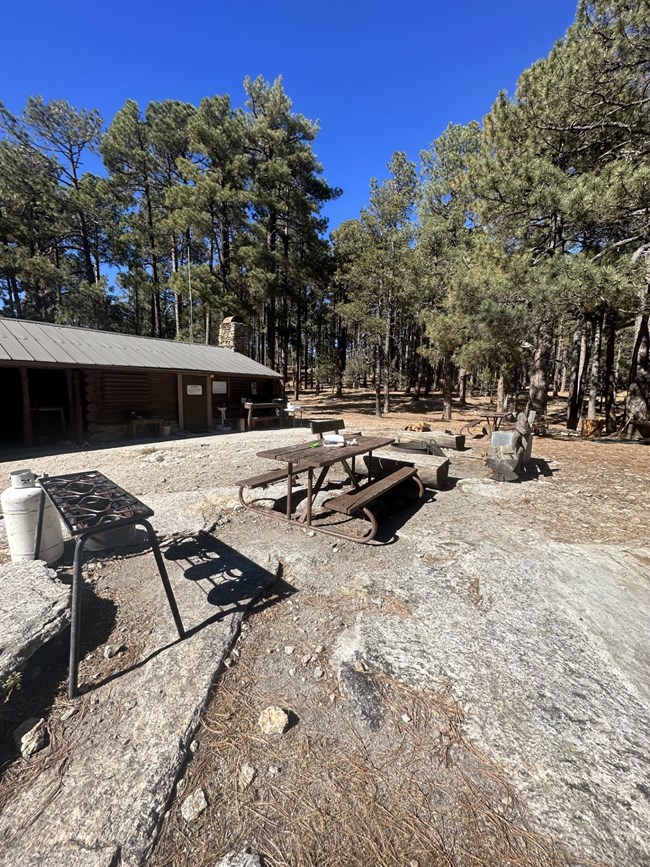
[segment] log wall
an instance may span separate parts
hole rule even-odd
[[[86,432],[99,438],[105,438],[111,433],[115,436],[126,436],[128,415],[132,411],[143,417],[159,417],[170,422],[174,430],[178,428],[178,405],[177,374],[163,371],[146,371],[118,372],[99,370],[85,370],[83,377],[83,407]],[[269,379],[254,380],[246,376],[214,374],[214,379],[228,382],[226,394],[212,394],[213,420],[219,421],[218,406],[227,405],[227,418],[231,420],[243,415],[242,398],[265,402],[281,395],[280,381]],[[251,394],[251,382],[256,382],[256,394]]]

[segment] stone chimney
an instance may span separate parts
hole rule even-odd
[[[240,353],[244,355],[248,355],[248,330],[242,318],[238,316],[224,318],[220,328],[219,339],[219,345],[224,348]]]

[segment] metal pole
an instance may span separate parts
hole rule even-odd
[[[40,553],[45,503],[45,491],[42,487],[41,490],[38,508],[36,529],[35,533],[34,550],[33,559],[37,561],[40,557]]]
[[[76,698],[77,692],[80,639],[80,611],[83,551],[85,536],[77,538],[74,555],[71,612],[71,627],[70,642],[68,699]]]
[[[148,521],[141,520],[137,522],[146,529],[152,549],[166,594],[167,598],[180,639],[185,636],[185,632],[172,589],[164,562],[154,530]]]
[[[293,473],[293,464],[290,460],[288,463],[287,492],[287,511],[286,509],[287,520],[291,520],[292,504],[292,495]]]

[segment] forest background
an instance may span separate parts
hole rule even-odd
[[[529,389],[529,404],[544,418],[549,393],[568,392],[567,426],[574,429],[601,412],[610,432],[630,419],[647,420],[650,403],[650,8],[648,0],[581,1],[574,24],[546,57],[522,72],[513,98],[500,94],[482,124],[450,125],[414,163],[397,150],[385,181],[371,180],[368,206],[328,236],[322,209],[341,193],[327,182],[313,149],[319,126],[294,110],[281,80],[245,79],[245,105],[234,106],[228,96],[205,97],[198,106],[175,100],[151,102],[144,109],[129,99],[106,127],[98,111],[32,97],[20,116],[0,107],[0,302],[2,315],[215,344],[223,316],[241,314],[250,325],[250,354],[292,382],[295,395],[312,386],[374,386],[377,412],[389,412],[391,389],[406,389],[414,399],[440,388],[448,418],[454,390],[463,402],[467,386],[494,389],[500,406],[506,393]],[[85,171],[87,153],[101,154],[103,173]],[[628,392],[624,407],[616,404],[619,392]]]

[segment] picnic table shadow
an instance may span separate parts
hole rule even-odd
[[[278,564],[276,572],[272,572],[256,563],[243,554],[207,532],[201,531],[197,535],[176,539],[161,547],[164,558],[176,562],[183,561],[183,577],[198,586],[205,595],[205,602],[218,610],[193,626],[185,629],[185,635],[174,639],[155,649],[144,658],[80,690],[86,692],[96,689],[130,672],[143,667],[163,652],[194,636],[212,624],[241,611],[247,617],[260,612],[288,598],[298,590],[284,580],[282,564]]]
[[[378,520],[379,528],[373,540],[367,544],[371,546],[377,543],[383,546],[396,543],[399,539],[397,531],[427,503],[435,500],[436,491],[426,488],[424,496],[415,500],[410,489],[414,487],[407,482],[377,498],[371,506]],[[254,501],[274,502],[270,511],[286,514],[287,500],[286,495],[278,497],[265,496],[262,492]],[[327,527],[341,528],[352,522],[351,517],[330,513],[325,523]],[[346,482],[342,480],[329,480],[323,490],[329,497],[345,489]],[[294,509],[306,499],[306,491],[303,487],[292,490],[292,502]],[[295,522],[287,522],[286,526],[293,526],[308,532],[309,528],[306,524],[299,524]],[[316,529],[319,523],[319,517],[316,513],[311,528]],[[362,517],[355,520],[367,523]]]

